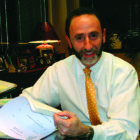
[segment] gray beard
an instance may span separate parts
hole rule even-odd
[[[89,52],[87,51],[83,51],[77,52],[74,48],[72,44],[72,49],[73,55],[74,53],[76,57],[81,61],[82,60],[82,56],[83,52]],[[101,48],[99,50],[95,49],[93,49],[97,56],[98,57],[100,57],[102,53],[103,49],[103,44],[102,42]]]

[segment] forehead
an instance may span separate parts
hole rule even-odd
[[[77,31],[81,32],[79,31],[96,30],[101,31],[101,26],[98,18],[93,14],[84,14],[82,15],[73,17],[73,19],[71,21],[70,28],[70,32],[73,31]]]

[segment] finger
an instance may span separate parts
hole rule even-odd
[[[61,135],[66,135],[65,127],[64,129],[63,126],[58,126],[58,130]]]
[[[61,118],[58,114],[55,113],[54,116],[54,122],[56,126],[61,125],[66,126],[68,124],[68,120],[66,119]]]
[[[73,117],[74,115],[75,117],[75,114],[71,112],[67,111],[63,111],[61,112],[57,112],[58,115],[63,117],[64,116],[68,117],[69,118]]]

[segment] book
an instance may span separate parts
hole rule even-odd
[[[26,97],[20,96],[11,100],[3,106],[2,107],[0,110],[0,131],[10,137],[18,139],[34,140],[38,140],[47,136],[56,131],[56,127],[54,123],[53,114],[57,112],[60,112],[60,110],[54,108],[42,103],[35,100],[29,97],[28,98]]]
[[[0,93],[2,93],[16,87],[18,86],[14,83],[11,83],[6,81],[0,80]]]

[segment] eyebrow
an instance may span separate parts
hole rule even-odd
[[[99,34],[99,32],[95,31],[93,31],[89,33],[89,35],[94,34]],[[78,34],[77,34],[74,36],[75,38],[80,36],[84,35],[84,33],[80,33]]]
[[[99,34],[99,32],[95,31],[91,32],[88,34]]]
[[[84,33],[80,33],[78,34],[77,34],[73,37],[78,37],[84,35]]]

